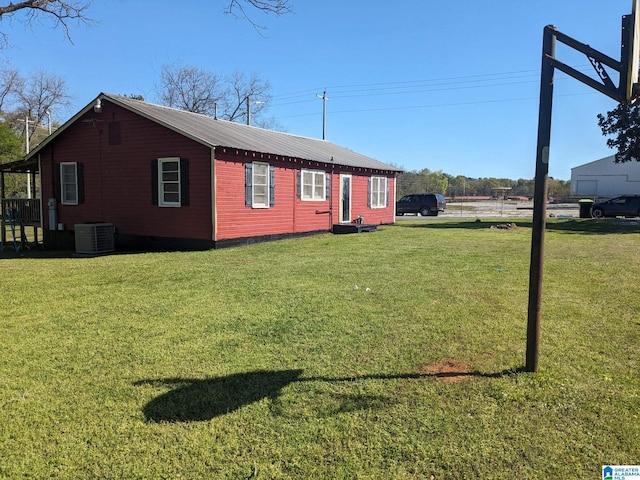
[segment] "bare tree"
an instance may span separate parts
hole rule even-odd
[[[246,122],[250,108],[252,116],[252,123],[265,127],[265,119],[261,118],[271,99],[270,90],[270,83],[256,75],[248,76],[241,72],[234,72],[229,75],[223,76],[196,67],[173,64],[162,66],[160,84],[158,88],[159,101],[164,105],[231,121]]]
[[[95,22],[87,16],[91,1],[87,0],[26,0],[14,2],[4,0],[0,7],[0,21],[16,17],[22,24],[31,25],[41,19],[47,19],[52,21],[55,28],[61,28],[68,40],[72,42],[70,31],[70,23],[77,22],[90,25]],[[246,8],[251,7],[268,14],[282,15],[291,12],[291,7],[288,0],[229,0],[225,12],[247,20],[257,29],[263,28],[252,20],[248,14]],[[0,31],[0,49],[8,45],[8,37],[6,33]]]
[[[214,115],[216,105],[224,95],[224,89],[218,75],[195,67],[174,64],[162,66],[159,91],[160,102],[168,106],[206,115]]]
[[[261,117],[262,113],[267,109],[271,98],[270,92],[271,86],[269,82],[261,78],[255,74],[248,76],[242,72],[236,71],[226,77],[226,91],[222,107],[223,117],[231,121],[243,122],[249,123],[248,118],[249,112],[251,112],[253,123],[259,125],[263,125]]]
[[[62,107],[66,108],[69,104],[71,99],[67,92],[66,82],[62,77],[42,71],[38,71],[25,82],[25,86],[19,93],[19,109],[28,114],[36,123],[41,123],[48,111],[55,107],[58,108]]]
[[[260,30],[264,28],[252,19],[247,12],[246,7],[252,7],[266,14],[274,14],[278,16],[293,12],[290,0],[229,0],[229,4],[225,11],[225,13],[233,15],[239,18],[243,18],[252,24],[256,30]]]
[[[67,92],[66,81],[61,77],[41,71],[38,71],[30,77],[25,79],[15,72],[15,87],[11,94],[11,102],[6,102],[7,110],[3,112],[3,117],[16,133],[28,135],[30,143],[33,147],[43,139],[47,132],[48,122],[51,118],[51,112],[59,111],[68,107],[71,98]],[[28,124],[30,128],[26,129]]]
[[[24,84],[24,80],[16,69],[7,67],[0,72],[0,117],[2,114],[5,102],[11,103],[17,95],[17,92],[23,88]]]
[[[31,25],[37,20],[44,18],[52,21],[55,28],[61,27],[69,41],[71,41],[70,28],[70,23],[74,21],[87,24],[92,24],[93,22],[86,14],[90,4],[88,1],[66,0],[26,0],[14,3],[10,1],[8,4],[0,5],[0,20],[8,19],[20,14],[19,21],[24,24]],[[2,31],[0,34],[0,47],[8,45],[8,36]]]

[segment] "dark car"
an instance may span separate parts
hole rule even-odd
[[[604,202],[594,203],[591,209],[591,214],[593,218],[624,216],[625,217],[635,217],[640,216],[640,195],[623,195]]]
[[[446,199],[440,194],[412,194],[410,195],[405,195],[396,202],[396,211],[397,215],[401,216],[407,213],[419,214],[423,216],[437,216],[440,212],[444,212],[446,205]]]

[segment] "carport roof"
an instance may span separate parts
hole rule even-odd
[[[29,157],[27,158],[18,160],[2,164],[0,164],[0,172],[11,173],[21,173],[38,172],[38,166],[37,157]]]

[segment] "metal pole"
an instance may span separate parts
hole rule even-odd
[[[250,96],[247,96],[246,99],[247,117],[247,125],[250,125],[251,116],[250,105]]]
[[[29,119],[28,114],[25,120],[26,142],[26,154],[28,155],[30,151]],[[27,198],[32,198],[31,189],[31,177],[29,173],[27,173]]]
[[[326,94],[326,89],[323,93],[323,128],[322,139],[325,140],[326,138],[326,100],[327,102]]]
[[[547,185],[552,112],[554,73],[554,67],[549,60],[554,58],[556,41],[555,26],[549,25],[544,28],[541,77],[536,165],[534,188],[534,202],[530,272],[527,336],[526,363],[525,368],[526,372],[536,372],[538,368],[539,343],[540,331],[540,315],[545,231],[546,219]]]
[[[323,100],[323,120],[322,139],[325,140],[326,138],[326,103],[329,99],[326,94],[326,89],[325,89],[322,96],[316,94],[317,97]]]
[[[25,126],[26,146],[26,153],[28,154],[30,151],[29,130],[29,117],[27,116],[25,120]]]

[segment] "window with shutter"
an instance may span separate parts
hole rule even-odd
[[[304,201],[322,201],[326,200],[327,190],[327,178],[324,171],[308,170],[302,170],[301,175],[301,199]]]
[[[77,205],[79,202],[78,187],[78,164],[75,162],[64,162],[60,164],[60,184],[61,204],[68,205]]]
[[[252,170],[252,208],[268,208],[270,204],[269,199],[270,188],[269,187],[269,165],[265,163],[254,162]]]
[[[158,159],[158,205],[162,207],[179,207],[181,204],[181,167],[179,158],[172,157],[170,158],[162,158]]]
[[[275,206],[275,182],[276,170],[275,166],[260,162],[245,163],[245,206],[255,208],[267,208]]]

